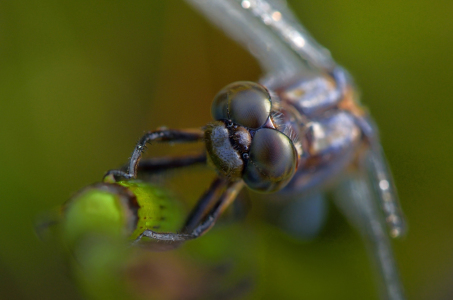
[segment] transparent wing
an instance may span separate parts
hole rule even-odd
[[[375,188],[373,170],[360,170],[359,172],[346,176],[336,189],[334,194],[336,204],[351,223],[358,230],[365,242],[377,273],[379,274],[378,279],[382,295],[382,299],[387,299],[396,300],[405,299],[402,285],[400,281],[398,269],[393,254],[390,240],[382,211],[378,206],[380,194]],[[374,154],[370,151],[365,159],[369,164],[374,158]],[[367,164],[371,168],[374,166]]]
[[[292,49],[299,57],[312,67],[329,72],[334,69],[336,65],[328,50],[319,44],[300,23],[288,7],[285,0],[242,0],[241,4],[243,8],[250,10],[253,15],[261,20],[264,25],[274,32],[278,39]]]
[[[388,166],[383,150],[380,144],[374,144],[371,149],[366,161],[367,167],[377,199],[381,206],[390,235],[393,238],[397,238],[405,235],[407,228],[404,215],[401,209],[399,202],[398,194],[396,190],[390,169]]]
[[[283,1],[247,0],[185,0],[206,16],[213,23],[220,27],[228,35],[246,48],[250,53],[256,57],[267,77],[278,78],[284,78],[307,71],[315,69],[330,71],[335,67],[335,63],[331,57],[329,51],[318,44],[294,17]]]

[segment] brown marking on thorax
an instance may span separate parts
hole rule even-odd
[[[350,86],[348,86],[345,92],[343,99],[338,103],[338,107],[342,110],[350,112],[353,115],[357,117],[364,117],[368,113],[365,107],[361,105],[357,100],[356,102],[357,96],[357,92]]]

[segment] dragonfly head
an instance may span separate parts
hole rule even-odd
[[[270,94],[266,88],[254,82],[235,82],[222,89],[216,96],[212,105],[212,114],[216,121],[208,124],[205,129],[205,137],[207,150],[210,161],[220,174],[234,180],[243,179],[247,186],[253,190],[261,192],[271,192],[276,191],[284,187],[292,177],[295,171],[298,157],[294,144],[290,138],[273,126],[271,118],[272,103]]]

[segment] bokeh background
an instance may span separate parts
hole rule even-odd
[[[104,172],[124,163],[142,132],[163,125],[174,128],[199,127],[210,121],[210,103],[214,94],[227,83],[238,80],[256,80],[260,73],[258,65],[249,54],[226,37],[182,1],[20,1],[0,1],[0,299],[81,299],[71,275],[55,251],[38,240],[33,231],[33,221],[38,213],[60,204],[82,187],[100,180]],[[453,299],[453,194],[452,190],[453,138],[453,2],[448,0],[354,1],[288,1],[298,16],[317,40],[331,50],[333,56],[353,74],[363,94],[363,101],[370,109],[380,128],[384,147],[392,168],[409,225],[408,237],[393,243],[408,299]],[[260,297],[267,299],[376,299],[372,274],[360,238],[333,208],[322,236],[310,243],[299,244],[270,229],[259,231],[263,256],[265,291]]]

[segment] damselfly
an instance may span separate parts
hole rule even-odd
[[[187,0],[254,55],[265,73],[258,83],[248,82],[238,82],[228,85],[215,96],[212,106],[212,114],[215,120],[200,129],[178,130],[162,129],[146,133],[137,144],[129,161],[127,170],[111,170],[106,174],[105,181],[116,182],[136,179],[139,167],[145,172],[152,173],[158,170],[187,166],[203,161],[216,169],[218,176],[200,199],[179,233],[162,232],[150,227],[140,232],[135,242],[141,242],[144,237],[177,245],[205,234],[214,224],[223,211],[233,202],[239,191],[245,187],[259,193],[278,193],[279,197],[300,197],[309,191],[321,191],[328,185],[334,192],[338,206],[369,242],[385,287],[385,297],[391,299],[404,299],[403,292],[394,260],[388,235],[398,237],[404,234],[405,226],[393,181],[380,145],[376,127],[365,109],[361,106],[351,78],[345,70],[332,59],[328,51],[317,43],[299,23],[283,2],[275,0],[211,0]],[[157,159],[140,164],[140,160],[146,144],[151,142],[170,142],[175,143],[204,142],[205,146],[199,155]]]

